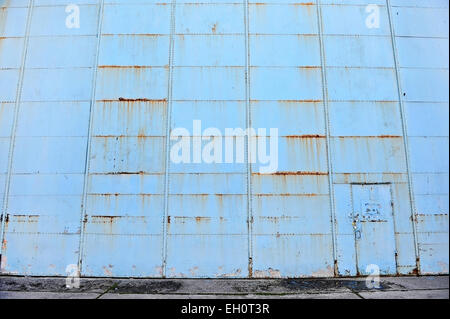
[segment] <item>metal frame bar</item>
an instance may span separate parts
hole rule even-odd
[[[89,112],[89,121],[85,165],[85,169],[82,200],[80,226],[81,224],[80,233],[78,264],[78,270],[80,275],[82,271],[82,264],[84,251],[85,231],[85,227],[87,219],[86,211],[87,201],[87,194],[89,187],[90,159],[93,124],[94,106],[96,102],[96,96],[95,98],[97,80],[98,66],[99,54],[101,39],[102,26],[103,22],[104,0],[100,0],[98,10],[97,33],[97,40],[94,66],[93,67],[91,98]]]
[[[393,23],[391,5],[390,0],[386,0],[390,31],[393,53],[395,68],[395,73],[396,77],[401,121],[402,127],[404,150],[406,162],[406,168],[408,180],[408,188],[410,199],[411,218],[414,242],[414,246],[416,259],[416,265],[418,273],[420,273],[420,258],[418,246],[417,229],[417,223],[415,201],[413,186],[413,182],[411,174],[411,170],[409,148],[407,123],[402,96],[402,90],[400,70],[398,59],[398,56],[396,44],[396,37]]]

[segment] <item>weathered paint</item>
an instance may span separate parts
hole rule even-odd
[[[0,202],[2,209],[1,274],[65,276],[69,264],[79,265],[81,276],[156,277],[315,277],[366,275],[368,264],[378,264],[382,274],[427,274],[448,273],[448,109],[448,0],[281,0],[235,1],[185,0],[0,0]],[[261,175],[256,164],[173,164],[168,159],[168,133],[175,127],[191,128],[193,119],[201,119],[203,128],[279,128],[279,164],[277,174]],[[80,29],[65,28],[67,4],[78,4],[81,12]],[[379,5],[381,27],[370,29],[365,26],[367,4]],[[361,221],[362,206],[376,215]]]

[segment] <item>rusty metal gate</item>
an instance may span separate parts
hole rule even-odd
[[[449,111],[448,36],[448,0],[21,0],[0,0],[0,148],[1,274],[64,276],[80,272],[81,276],[147,277],[321,277],[366,275],[376,266],[382,274],[427,274],[448,273],[448,115]],[[222,144],[209,153],[205,150],[220,133],[238,143],[226,128],[264,128],[268,131],[257,131],[254,141],[277,145],[276,170],[264,173],[247,147],[241,159],[236,152],[227,163],[214,160]],[[190,140],[205,151],[199,159],[194,151],[186,156],[190,161],[173,161],[171,150]],[[179,128],[186,128],[179,140],[168,138]],[[245,146],[252,146],[253,137],[245,136]],[[275,138],[270,127],[278,130]]]

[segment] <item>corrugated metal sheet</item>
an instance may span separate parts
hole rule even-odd
[[[448,273],[448,211],[448,116],[449,108],[448,55],[448,0],[244,0],[0,0],[0,200],[2,216],[1,274],[66,276],[68,265],[77,265],[82,276],[149,277],[282,277],[363,275],[371,271],[365,266],[377,263],[382,274],[427,274]],[[246,154],[244,163],[173,163],[169,157],[171,130],[180,127],[192,128],[193,120],[202,120],[202,128],[279,128],[278,172],[262,175]],[[80,28],[67,28],[68,4],[79,5]],[[367,27],[368,5],[379,9],[379,27]]]

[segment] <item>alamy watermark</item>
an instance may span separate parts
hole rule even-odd
[[[370,273],[369,274],[366,278],[366,287],[369,289],[379,289],[380,287],[380,269],[378,265],[374,264],[368,264],[366,268],[366,273]]]
[[[372,29],[376,29],[380,28],[380,9],[378,5],[374,4],[369,4],[368,6],[367,4],[365,11],[368,15],[366,18],[365,23],[367,28]]]
[[[66,288],[71,289],[75,288],[75,289],[80,287],[80,275],[78,267],[76,264],[68,264],[65,270],[66,270],[67,275],[66,280]]]
[[[179,164],[188,164],[192,163],[197,164],[204,163],[208,164],[233,163],[246,163],[246,159],[250,163],[259,165],[259,172],[262,174],[268,174],[276,172],[278,168],[278,128],[260,128],[256,129],[252,128],[225,128],[224,132],[217,128],[213,127],[209,127],[202,131],[202,125],[201,120],[193,120],[192,133],[189,129],[180,127],[173,129],[170,134],[170,141],[177,141],[170,147],[170,159],[172,163]]]
[[[75,4],[70,4],[66,6],[65,11],[68,15],[66,17],[65,24],[68,29],[80,29],[80,7]],[[376,28],[380,28],[380,7],[376,4],[368,4],[365,9],[365,12],[368,14],[365,20],[365,24],[367,28],[371,29]]]
[[[79,29],[80,27],[80,9],[78,5],[74,4],[70,4],[66,6],[65,11],[68,14],[65,21],[65,24],[68,29]]]

